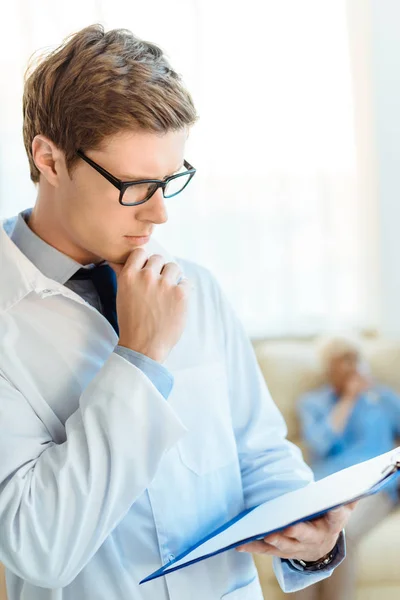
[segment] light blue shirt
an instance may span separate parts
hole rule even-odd
[[[375,385],[372,390],[362,395],[355,404],[343,431],[339,433],[333,429],[330,417],[332,411],[338,400],[337,396],[332,387],[327,385],[306,394],[300,401],[298,407],[302,429],[303,437],[310,451],[310,458],[315,477],[319,479],[340,470],[387,452],[396,447],[396,439],[400,434],[400,397],[389,388],[379,385]],[[385,489],[394,502],[398,502],[398,480],[394,480]]]
[[[298,449],[286,440],[286,426],[267,389],[251,345],[238,320],[209,271],[187,261],[178,262],[193,285],[186,326],[182,336],[163,366],[175,379],[167,401],[142,368],[113,351],[119,341],[113,328],[96,309],[61,283],[44,275],[5,234],[13,234],[15,219],[0,227],[0,338],[3,350],[0,354],[0,509],[1,520],[0,561],[5,565],[9,600],[184,600],[263,600],[251,554],[230,550],[139,587],[138,582],[240,512],[307,484],[313,478]],[[301,573],[286,560],[274,559],[273,566],[283,590],[294,591],[328,576],[344,555],[343,539],[332,567],[317,573]]]

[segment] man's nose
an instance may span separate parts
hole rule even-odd
[[[158,188],[151,198],[147,202],[143,204],[138,207],[138,212],[136,213],[136,217],[138,220],[149,221],[155,224],[163,224],[168,220],[168,216],[165,204],[165,200],[163,194],[162,189]]]

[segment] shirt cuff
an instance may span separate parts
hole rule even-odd
[[[163,396],[167,400],[173,388],[174,379],[172,374],[164,366],[150,358],[140,353],[123,346],[118,345],[115,349],[114,352],[138,368],[149,378],[152,383]]]

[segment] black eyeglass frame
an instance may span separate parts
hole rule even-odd
[[[168,177],[164,180],[152,179],[147,179],[131,181],[123,181],[114,176],[94,161],[84,154],[82,150],[77,150],[77,155],[81,158],[118,189],[120,193],[119,198],[119,203],[124,206],[135,206],[143,204],[149,200],[159,188],[162,188],[164,198],[171,198],[182,192],[187,186],[195,174],[197,170],[184,159],[184,165],[187,170]],[[145,199],[138,202],[130,203],[123,203],[123,197],[126,191],[129,187],[141,184],[152,184],[157,185]],[[182,188],[182,189],[169,196],[165,196],[165,189],[169,182],[177,178],[190,175],[186,183]]]

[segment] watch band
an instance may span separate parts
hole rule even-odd
[[[302,571],[318,571],[324,569],[331,564],[336,557],[338,552],[338,545],[336,544],[334,548],[326,555],[320,559],[316,561],[310,562],[299,559],[289,559],[289,561],[295,569]]]

